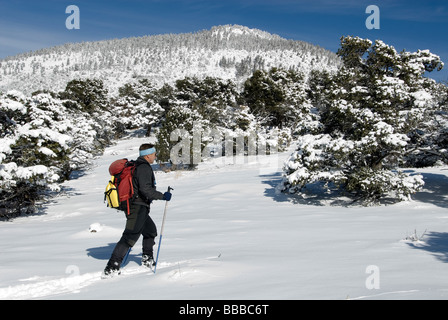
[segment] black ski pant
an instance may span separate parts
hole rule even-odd
[[[144,255],[148,255],[153,256],[153,247],[155,243],[155,239],[157,236],[157,229],[155,224],[149,215],[149,210],[148,206],[131,204],[130,207],[130,214],[126,216],[126,226],[121,238],[116,245],[109,261],[107,265],[119,268],[129,249],[133,247],[141,235],[143,235],[142,251]]]

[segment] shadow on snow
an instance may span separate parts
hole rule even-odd
[[[448,263],[448,233],[444,232],[430,232],[423,237],[422,242],[411,242],[407,244],[414,249],[418,249],[426,251],[430,253],[434,256],[439,260],[443,262]]]
[[[275,202],[290,202],[296,204],[319,206],[361,206],[361,203],[353,199],[343,195],[343,192],[334,187],[329,190],[323,189],[323,183],[316,183],[306,186],[301,194],[289,194],[281,192],[282,172],[278,172],[270,175],[262,175],[262,183],[268,186],[265,190],[265,196],[272,198]],[[442,208],[448,208],[448,178],[445,174],[421,173],[425,182],[423,190],[412,195],[412,199],[419,202],[432,204]],[[398,200],[390,197],[386,197],[381,200],[380,205],[390,205],[398,202]]]
[[[116,243],[110,243],[106,246],[105,246],[90,248],[86,249],[87,253],[87,257],[88,256],[98,260],[105,260],[105,266],[107,262],[110,258],[113,251],[115,247]],[[126,265],[130,262],[134,262],[138,264],[142,263],[141,262],[141,252],[137,254],[133,254],[131,249],[131,251],[126,260],[123,264],[122,267]]]

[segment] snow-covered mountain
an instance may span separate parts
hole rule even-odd
[[[237,83],[251,75],[254,69],[269,69],[273,67],[291,68],[302,72],[306,75],[313,69],[320,69],[334,70],[339,64],[339,59],[334,53],[306,42],[290,40],[259,30],[237,25],[225,25],[194,33],[157,35],[91,42],[67,44],[10,57],[0,60],[0,91],[15,89],[29,94],[37,90],[48,89],[54,91],[63,90],[67,82],[76,78],[98,78],[103,80],[110,93],[114,93],[117,88],[135,78],[147,78],[157,86],[190,76],[202,77],[209,76],[235,80]]]

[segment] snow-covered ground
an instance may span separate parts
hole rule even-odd
[[[143,271],[138,267],[141,256],[141,240],[133,249],[120,277],[101,281],[100,275],[123,230],[125,220],[123,213],[107,208],[103,202],[103,192],[108,179],[108,165],[114,160],[125,157],[137,158],[139,144],[147,140],[136,138],[121,141],[107,151],[86,174],[64,184],[66,192],[44,207],[41,214],[0,223],[0,299],[218,299],[260,299],[446,299],[448,295],[448,167],[443,167],[420,170],[426,182],[425,190],[414,196],[414,201],[379,207],[340,207],[295,200],[275,191],[281,179],[281,169],[275,172],[256,161],[224,165],[221,161],[202,163],[197,171],[156,172],[158,188],[163,191],[169,186],[174,188],[172,201],[168,205],[167,217],[157,273]],[[152,204],[151,215],[160,229],[165,203],[161,201]],[[419,241],[412,241],[415,234],[422,237]]]

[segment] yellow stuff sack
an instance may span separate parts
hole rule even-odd
[[[118,208],[120,207],[120,203],[119,199],[118,190],[115,184],[114,185],[115,178],[113,175],[110,180],[106,187],[105,194],[105,202],[107,199],[107,203],[108,207],[114,208]]]

